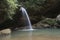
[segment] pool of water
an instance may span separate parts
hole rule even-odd
[[[26,31],[18,30],[13,32],[9,35],[4,35],[0,36],[0,40],[60,40],[60,29],[36,29],[32,31]]]

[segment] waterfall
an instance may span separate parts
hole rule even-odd
[[[28,25],[28,29],[31,30],[33,30],[32,27],[29,17],[25,8],[21,7],[20,9],[22,12],[22,14],[25,20],[27,25]]]

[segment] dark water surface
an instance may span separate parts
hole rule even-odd
[[[0,36],[0,40],[60,40],[60,29],[35,29],[37,30],[30,31],[26,31],[18,30],[13,32],[9,35],[4,35]]]

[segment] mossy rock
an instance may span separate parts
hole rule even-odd
[[[50,25],[54,25],[56,23],[56,19],[47,18],[43,20],[40,22],[45,23]]]

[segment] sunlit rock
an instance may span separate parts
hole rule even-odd
[[[1,30],[0,33],[1,34],[10,34],[11,32],[11,30],[9,29],[3,29],[5,30]]]
[[[60,14],[59,14],[56,19],[58,21],[60,21]]]

